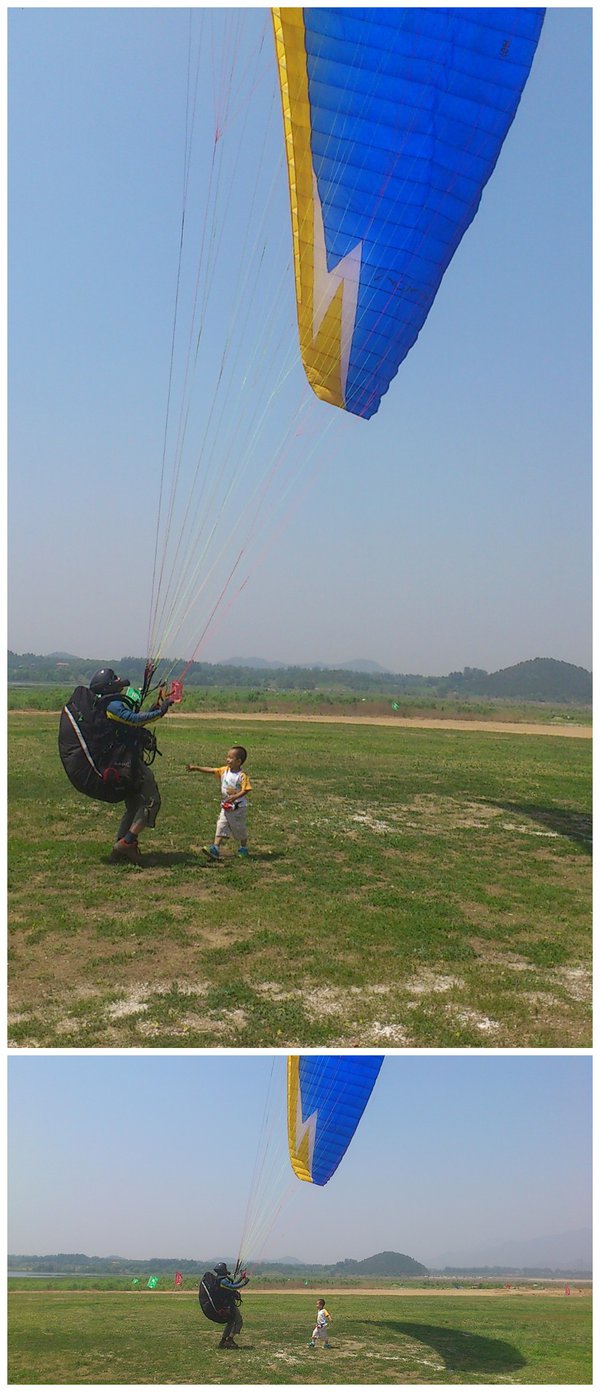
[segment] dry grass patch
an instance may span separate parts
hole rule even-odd
[[[591,1004],[593,991],[593,975],[590,969],[583,967],[560,967],[555,969],[554,974],[555,979],[574,1000]]]
[[[209,1011],[202,1015],[192,1011],[184,1013],[174,1025],[170,1026],[170,1034],[176,1037],[185,1037],[188,1042],[207,1036],[212,1037],[217,1029],[221,1033],[221,1044],[236,1044],[239,1035],[247,1027],[247,1012],[240,1009],[235,1010]],[[165,1030],[164,1022],[141,1020],[137,1024],[137,1031],[142,1039],[158,1039]]]
[[[497,967],[504,971],[531,971],[531,963],[521,956],[508,952],[500,952],[492,941],[485,939],[470,938],[470,943],[478,959],[487,965]],[[462,906],[468,914],[470,906]]]
[[[454,1004],[446,1004],[446,1009],[450,1017],[456,1020],[460,1025],[475,1029],[486,1035],[497,1035],[501,1029],[500,1022],[472,1009],[462,1007],[458,1007]]]
[[[427,995],[447,992],[456,989],[460,990],[465,988],[465,982],[457,977],[442,975],[425,970],[418,978],[413,978],[404,983],[403,988],[406,992],[416,995]]]
[[[383,1046],[394,1047],[400,1047],[409,1045],[411,1041],[405,1028],[398,1024],[384,1024],[375,1020],[369,1030],[370,1042],[379,1043]]]

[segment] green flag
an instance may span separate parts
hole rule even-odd
[[[151,1276],[148,1281],[146,1288],[153,1289],[157,1286],[159,1277],[155,1276]]]
[[[134,1278],[132,1282],[132,1287],[136,1287],[139,1286],[139,1280],[138,1278]]]

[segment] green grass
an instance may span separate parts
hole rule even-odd
[[[108,863],[119,810],[82,798],[70,787],[57,757],[55,716],[12,714],[9,721],[10,1042],[17,1046],[543,1046],[589,1046],[591,747],[586,739],[354,725],[196,720],[170,715],[158,731],[163,757],[155,764],[164,802],[157,828],[143,839],[145,868]],[[252,783],[249,862],[230,857],[219,867],[206,862],[200,849],[213,839],[219,787],[210,777],[185,773],[185,762],[220,763],[231,741],[246,743]]]
[[[392,695],[385,692],[364,694],[342,688],[330,690],[320,687],[308,690],[290,689],[215,687],[198,687],[187,684],[185,694],[185,713],[230,712],[234,713],[319,715],[354,717],[386,717],[392,721],[425,716],[437,719],[460,719],[466,722],[476,720],[559,725],[592,725],[592,708],[564,702],[528,701],[521,699],[439,697],[426,692]],[[8,689],[8,710],[58,711],[70,695],[72,689],[44,683],[20,686],[10,683]]]
[[[333,1296],[326,1301],[333,1317],[331,1350],[307,1348],[315,1314],[312,1295],[255,1295],[244,1298],[244,1324],[239,1352],[218,1351],[219,1328],[203,1319],[194,1295],[133,1292],[120,1294],[10,1292],[9,1303],[9,1380],[11,1384],[270,1384],[527,1384],[569,1385],[591,1383],[591,1297],[530,1295],[405,1297],[378,1295]]]

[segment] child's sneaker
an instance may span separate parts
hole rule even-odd
[[[218,860],[220,858],[220,854],[219,850],[217,846],[213,844],[209,847],[203,847],[202,849],[204,854],[205,854],[214,860]]]
[[[238,856],[245,858],[249,856],[249,851],[247,847],[240,846],[238,850]]]
[[[314,1341],[310,1340],[307,1346],[314,1349],[315,1345]]]

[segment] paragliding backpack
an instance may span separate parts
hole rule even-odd
[[[60,717],[58,743],[60,757],[68,777],[75,788],[81,793],[104,802],[115,803],[121,801],[140,784],[139,759],[134,748],[125,744],[115,731],[115,726],[106,718],[106,707],[113,696],[96,696],[88,687],[78,686],[64,707]]]
[[[224,1324],[228,1322],[231,1317],[232,1309],[232,1301],[228,1293],[221,1288],[217,1277],[214,1271],[206,1271],[200,1282],[198,1296],[201,1308],[205,1316],[214,1322]]]

